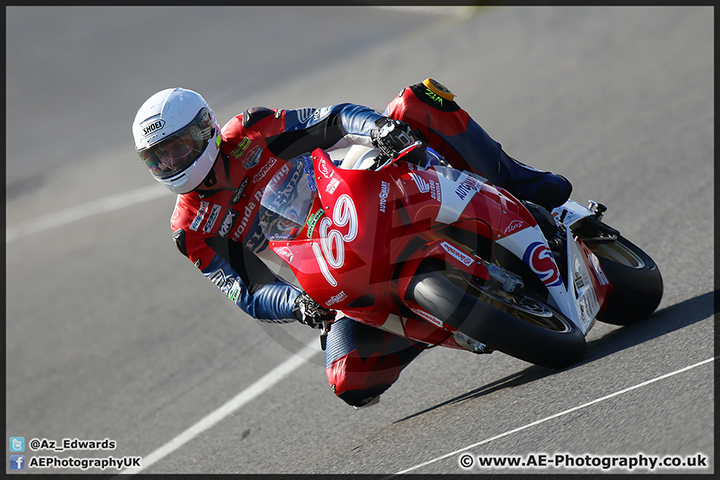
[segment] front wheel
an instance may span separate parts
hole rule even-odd
[[[597,315],[597,319],[603,322],[616,325],[625,325],[639,321],[647,317],[653,313],[661,301],[663,292],[663,280],[658,267],[651,257],[638,247],[625,238],[618,234],[615,239],[610,240],[597,237],[593,240],[584,240],[592,252],[596,255],[605,274],[612,285],[613,289],[605,309]]]
[[[408,292],[411,298],[427,311],[467,336],[484,343],[489,347],[530,363],[552,368],[562,368],[578,362],[584,356],[586,344],[584,336],[577,326],[560,312],[528,294],[510,295],[504,292],[478,285],[459,271],[434,262],[426,262],[420,267]]]

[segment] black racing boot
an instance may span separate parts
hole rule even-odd
[[[550,210],[563,204],[568,200],[572,191],[572,185],[564,176],[545,171],[538,170],[522,163],[502,152],[500,161],[503,180],[500,185],[519,199],[529,201]]]

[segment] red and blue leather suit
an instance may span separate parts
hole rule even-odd
[[[233,118],[223,127],[220,157],[235,189],[211,191],[202,196],[196,191],[178,195],[171,223],[175,245],[209,279],[248,315],[263,321],[283,323],[296,321],[292,313],[299,290],[276,276],[256,255],[268,246],[260,230],[257,215],[264,186],[285,161],[318,148],[329,150],[360,142],[370,145],[370,132],[382,116],[370,108],[352,104],[340,104],[318,109],[277,110],[257,106]],[[474,171],[502,185],[515,174],[514,179],[543,175],[542,184],[558,182],[552,174],[526,169],[505,156],[498,143],[491,139],[455,102],[444,99],[440,102],[426,91],[433,92],[423,83],[406,88],[388,107],[388,116],[405,122],[423,133],[431,146],[449,159],[456,166]],[[333,391],[350,405],[361,406],[384,391],[397,380],[401,370],[422,351],[400,337],[343,318],[333,324],[327,338],[326,355],[327,376]]]

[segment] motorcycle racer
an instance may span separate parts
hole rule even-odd
[[[213,110],[197,92],[181,88],[169,88],[152,95],[138,111],[131,127],[136,151],[156,180],[178,195],[170,223],[175,246],[185,256],[234,303],[250,316],[262,321],[280,323],[299,321],[315,328],[335,317],[335,312],[319,305],[306,294],[275,275],[258,256],[268,247],[257,216],[264,187],[270,179],[287,169],[286,161],[319,148],[330,151],[356,144],[378,147],[385,151],[399,150],[411,143],[416,135],[424,136],[430,145],[459,167],[479,173],[521,197],[549,208],[564,203],[570,193],[570,184],[562,177],[530,168],[508,157],[496,142],[454,102],[452,93],[433,79],[405,88],[382,115],[368,107],[347,103],[324,107],[286,110],[254,107],[234,117],[221,129]],[[326,368],[329,382],[336,395],[355,408],[375,403],[381,393],[396,381],[400,373],[422,350],[405,339],[364,325],[346,317],[334,322],[327,337]]]

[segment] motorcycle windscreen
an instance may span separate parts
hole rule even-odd
[[[313,175],[312,163],[309,157],[303,156],[288,161],[271,179],[265,188],[259,210],[259,222],[262,230],[267,239],[271,241],[284,240],[294,240],[299,235],[305,224],[317,195],[317,187]]]

